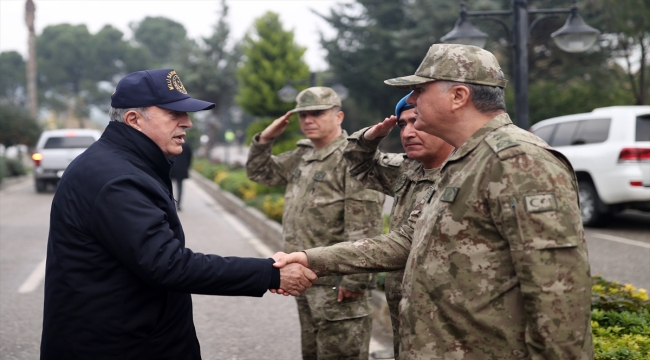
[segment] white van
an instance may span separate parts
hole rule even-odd
[[[558,117],[541,121],[531,127],[531,131],[567,157],[575,170],[580,187],[579,192],[583,223],[587,226],[604,226],[613,213],[627,209],[636,209],[650,212],[650,106],[614,106],[596,109],[589,113],[578,114]]]
[[[56,186],[64,171],[70,163],[93,143],[100,138],[102,133],[100,131],[88,129],[61,129],[57,130],[47,130],[42,133],[36,145],[35,152],[31,155],[34,162],[34,170],[35,188],[36,192],[44,192],[47,188],[47,184],[50,183]]]

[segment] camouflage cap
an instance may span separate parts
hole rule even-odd
[[[335,106],[341,107],[341,101],[337,93],[332,89],[328,87],[312,87],[304,90],[299,93],[296,98],[297,103],[296,108],[290,111],[293,113],[301,111],[324,110],[329,109]]]
[[[490,52],[475,46],[455,44],[434,44],[430,48],[414,75],[407,76],[385,80],[386,84],[400,88],[412,89],[415,85],[440,80],[444,80],[475,84],[494,86],[505,88],[507,81],[494,55]]]

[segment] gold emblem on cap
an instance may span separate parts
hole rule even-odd
[[[167,86],[169,90],[173,90],[175,89],[183,94],[187,94],[187,92],[178,75],[175,70],[171,70],[166,77],[167,82]]]

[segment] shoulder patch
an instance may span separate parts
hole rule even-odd
[[[524,152],[520,147],[520,143],[517,139],[506,132],[499,131],[497,130],[485,137],[484,141],[485,141],[488,145],[497,155],[501,160],[507,159],[515,156],[523,154]],[[508,151],[504,151],[508,149]]]
[[[404,154],[383,154],[381,161],[384,164],[393,167],[400,167],[404,161]]]
[[[555,193],[548,193],[544,194],[540,194],[526,195],[524,197],[526,212],[531,213],[543,212],[548,211],[557,210],[558,207],[556,195]]]
[[[313,144],[311,140],[307,139],[302,139],[296,142],[297,146],[308,147],[312,147],[313,149]]]

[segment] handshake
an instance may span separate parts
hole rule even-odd
[[[279,252],[272,256],[275,261],[273,266],[280,269],[280,289],[270,289],[271,292],[287,296],[291,295],[296,296],[303,292],[315,282],[318,278],[314,272],[308,268],[308,260],[307,255],[303,252],[296,252],[288,254]]]

